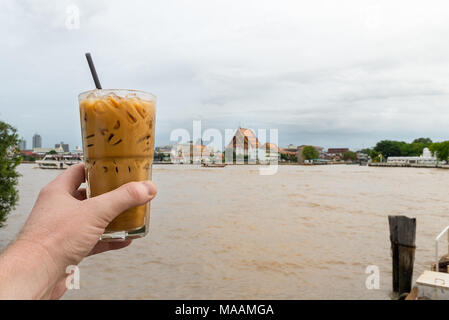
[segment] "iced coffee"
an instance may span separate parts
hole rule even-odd
[[[117,90],[97,89],[80,94],[79,99],[80,115],[87,184],[87,197],[94,197],[113,190],[124,184],[133,181],[142,181],[151,179],[152,164],[154,148],[155,114],[155,97],[147,92],[128,90]],[[116,240],[141,237],[147,235],[149,220],[149,203],[125,211],[115,218],[107,227],[101,240]]]

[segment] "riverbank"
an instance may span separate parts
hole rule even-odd
[[[372,167],[387,167],[408,168],[434,168],[445,169],[449,169],[449,165],[445,164],[434,164],[414,163],[402,163],[388,162],[384,162],[382,163],[369,163],[368,165]]]

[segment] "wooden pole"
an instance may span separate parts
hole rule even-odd
[[[410,292],[412,284],[413,269],[415,250],[416,226],[416,218],[409,218],[405,216],[388,216],[390,231],[390,236],[392,255],[393,277],[393,292],[397,292],[399,295]]]

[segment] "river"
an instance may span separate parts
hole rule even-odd
[[[380,168],[349,165],[317,166],[280,166],[276,175],[260,176],[256,166],[228,166],[224,168],[203,168],[191,165],[154,165],[153,177],[158,187],[158,195],[151,205],[150,233],[146,238],[135,240],[129,248],[89,257],[80,264],[81,288],[67,292],[64,299],[390,299],[391,283],[391,260],[387,215],[404,215],[417,218],[417,234],[414,278],[429,267],[434,258],[434,238],[449,222],[449,170],[408,168]],[[13,239],[26,219],[41,188],[61,171],[34,169],[32,164],[19,165],[20,177],[20,201],[15,211],[9,216],[6,226],[0,230],[0,249]],[[366,267],[376,265],[380,272],[380,288],[369,290],[365,284],[367,278]]]

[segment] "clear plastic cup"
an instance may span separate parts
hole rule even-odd
[[[94,197],[113,190],[131,181],[142,181],[151,179],[154,150],[155,116],[156,96],[142,91],[119,89],[96,89],[79,94],[79,103],[83,148],[86,171],[87,197]],[[115,241],[143,237],[148,233],[150,204],[147,204],[126,210],[114,219],[106,228],[100,240],[107,241]]]

